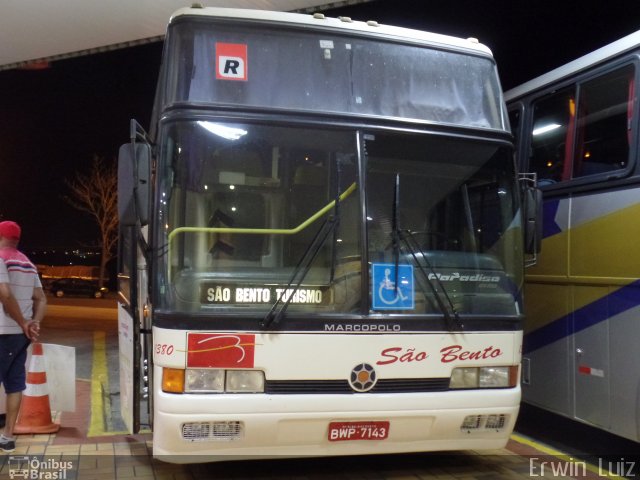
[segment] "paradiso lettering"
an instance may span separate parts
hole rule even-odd
[[[502,355],[502,351],[498,348],[491,346],[476,351],[464,350],[462,346],[458,345],[452,345],[440,349],[440,359],[441,363],[447,363],[458,360],[459,361],[480,360],[484,359],[497,358]],[[398,362],[403,363],[420,362],[426,360],[429,356],[428,352],[415,350],[416,348],[391,347],[383,350],[380,354],[382,358],[375,363],[378,365],[388,365]]]
[[[314,288],[299,288],[299,289],[268,286],[256,287],[246,287],[214,285],[203,288],[203,303],[218,304],[253,304],[274,303],[279,297],[281,302],[288,302],[294,304],[322,304],[326,299],[322,289]]]
[[[461,282],[471,282],[496,283],[500,282],[500,276],[492,276],[481,274],[475,274],[471,275],[455,272],[450,274],[432,273],[428,275],[429,280],[449,281],[453,281],[457,280]]]

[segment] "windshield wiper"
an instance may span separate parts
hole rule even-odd
[[[399,231],[399,238],[406,246],[414,260],[419,270],[434,294],[437,305],[444,315],[445,319],[451,330],[462,330],[464,326],[461,322],[458,312],[445,287],[427,257],[425,253],[419,246],[409,230],[404,231]],[[419,261],[418,253],[423,261]],[[442,297],[446,300],[446,305],[442,298]]]
[[[279,322],[289,305],[295,293],[299,288],[307,274],[314,260],[332,231],[336,228],[339,222],[339,217],[333,215],[326,219],[307,248],[305,252],[296,266],[286,287],[282,293],[276,300],[269,311],[259,325],[264,329]],[[281,300],[285,296],[287,297],[285,301]]]
[[[460,320],[459,315],[452,300],[427,257],[424,251],[422,250],[409,230],[401,230],[399,223],[399,194],[400,187],[399,174],[396,174],[394,188],[394,192],[392,210],[392,244],[394,257],[395,271],[395,284],[398,289],[398,268],[400,249],[400,243],[404,244],[408,250],[434,296],[437,306],[443,314],[447,324],[451,330],[462,330],[464,327]],[[419,261],[418,254],[419,254],[424,262]]]
[[[341,200],[340,187],[340,162],[337,162],[336,171],[336,194],[334,206],[334,213],[327,218],[317,232],[296,266],[286,287],[281,295],[276,298],[276,300],[259,325],[264,329],[266,329],[273,324],[278,324],[280,320],[286,311],[295,293],[299,288],[311,267],[314,260],[322,248],[330,234],[333,232],[333,247],[332,261],[330,273],[330,281],[333,281],[335,270],[337,235],[340,218],[340,204]],[[286,300],[282,300],[282,296],[286,296]]]

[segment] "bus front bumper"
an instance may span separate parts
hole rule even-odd
[[[188,463],[261,458],[308,456],[328,456],[504,448],[513,430],[519,409],[520,387],[510,389],[401,394],[307,395],[176,395],[157,393],[155,400],[153,446],[154,458],[173,463]],[[349,427],[375,429],[352,434],[348,433]]]

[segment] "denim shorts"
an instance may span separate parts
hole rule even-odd
[[[5,334],[0,336],[0,383],[2,383],[7,394],[25,391],[26,386],[26,370],[25,366],[27,355],[27,348],[31,341],[23,334]]]

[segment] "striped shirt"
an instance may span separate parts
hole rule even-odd
[[[13,294],[17,301],[25,319],[31,319],[33,316],[33,301],[34,289],[42,287],[36,268],[34,265],[24,254],[13,248],[8,247],[6,248],[0,248],[0,283],[8,283]],[[0,313],[0,334],[17,334],[22,333],[22,330],[14,320],[2,309]]]

